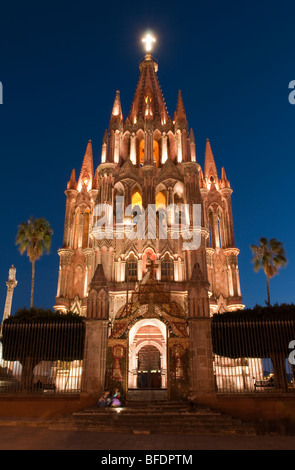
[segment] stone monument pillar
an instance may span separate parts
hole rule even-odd
[[[17,282],[15,278],[16,274],[16,268],[12,265],[9,271],[8,281],[6,282],[7,288],[7,293],[4,311],[3,318],[2,322],[9,317],[11,313],[12,301],[14,290],[17,284]]]
[[[204,278],[202,272],[198,263],[195,263],[190,283],[189,294],[189,315],[188,319],[190,346],[190,369],[191,381],[190,385],[193,392],[198,396],[209,395],[215,393],[215,387],[213,367],[212,337],[211,332],[211,323],[208,294],[208,283]]]
[[[102,265],[98,264],[95,273],[89,287],[89,291],[87,307],[85,340],[85,344],[83,365],[82,392],[91,395],[98,395],[104,390],[105,386],[106,359],[109,317],[109,307],[107,283]]]

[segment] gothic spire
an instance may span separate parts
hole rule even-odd
[[[120,120],[121,120],[123,116],[122,113],[121,103],[120,96],[120,91],[118,90],[117,89],[114,102],[112,110],[112,117],[117,116],[118,116]]]
[[[188,126],[187,119],[183,101],[181,90],[178,91],[178,96],[176,110],[174,116],[174,121],[179,125],[180,123],[184,123],[187,128]]]
[[[195,143],[195,138],[194,133],[192,128],[191,127],[189,137],[191,142]]]
[[[84,184],[88,190],[91,189],[93,177],[94,176],[93,161],[93,157],[92,144],[90,139],[87,145],[84,157],[80,174],[78,182],[78,187],[81,189]]]
[[[200,267],[199,263],[195,263],[193,267],[193,269],[190,282],[195,284],[204,280],[204,277]]]
[[[210,179],[211,181],[218,180],[218,175],[216,166],[211,147],[209,139],[207,139],[206,144],[205,154],[204,175],[205,179]]]
[[[94,176],[92,187],[92,189],[98,189],[99,187],[99,180],[98,169],[96,169]]]
[[[205,188],[206,186],[204,179],[202,168],[200,168],[199,175],[199,187],[201,188]]]
[[[150,53],[147,53],[144,59],[139,65],[140,75],[130,111],[128,118],[133,125],[145,117],[146,108],[148,103],[149,109],[149,113],[157,120],[164,124],[170,119],[157,75],[158,65],[155,59],[151,55]]]
[[[107,128],[104,133],[103,139],[103,143],[108,144],[108,133]]]
[[[195,138],[194,133],[192,128],[191,127],[189,136],[190,150],[190,157],[191,161],[197,162],[196,161],[196,153]]]
[[[75,174],[75,169],[73,169],[71,175],[70,180],[67,185],[67,189],[76,189],[77,186]]]
[[[221,186],[226,188],[226,187],[230,188],[230,183],[227,178],[224,167],[222,167],[221,178]]]
[[[90,287],[95,289],[106,288],[107,286],[107,279],[106,279],[104,271],[103,266],[102,264],[98,264],[97,266],[91,282]]]
[[[118,90],[117,89],[114,102],[111,115],[110,122],[110,126],[109,124],[110,129],[118,129],[121,125],[123,122],[123,116],[121,104],[120,95],[120,91]]]

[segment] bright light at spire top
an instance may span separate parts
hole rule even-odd
[[[149,33],[148,32],[142,40],[143,43],[145,43],[145,48],[146,52],[150,52],[152,49],[153,43],[157,40]]]

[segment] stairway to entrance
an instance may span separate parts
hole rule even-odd
[[[168,393],[166,389],[145,389],[141,390],[135,389],[133,390],[128,390],[128,403],[134,402],[134,401],[138,402],[143,403],[154,401],[156,400],[161,401],[168,400]]]
[[[61,419],[49,427],[52,429],[59,430],[86,431],[143,434],[192,434],[231,435],[235,434],[244,435],[255,435],[257,434],[254,426],[242,422],[229,416],[205,407],[197,407],[195,410],[191,411],[186,403],[168,401],[165,397],[164,393],[157,396],[157,392],[166,392],[162,390],[142,391],[135,391],[129,397],[125,407],[121,408],[101,408],[93,406],[79,412],[75,412],[72,416],[66,419]],[[144,395],[147,397],[155,396],[152,400],[143,399]]]

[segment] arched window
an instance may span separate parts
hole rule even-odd
[[[168,253],[166,253],[166,254],[162,260],[161,263],[161,279],[165,281],[173,281],[174,279],[174,262],[172,258],[170,257]]]
[[[160,155],[159,147],[159,143],[157,140],[153,140],[153,152],[154,162],[157,167],[159,167]],[[140,142],[139,147],[139,161],[141,167],[144,163],[145,157],[145,141],[143,138]]]
[[[84,214],[84,220],[83,233],[82,248],[87,248],[88,244],[89,225],[89,209],[87,209]]]
[[[83,208],[79,207],[76,212],[75,217],[74,225],[73,244],[73,248],[76,249],[83,248],[87,248],[88,246],[89,226],[89,222],[90,212],[88,208],[84,210]]]
[[[142,166],[144,162],[144,140],[143,138],[140,142],[139,147],[139,160],[140,166]]]
[[[153,148],[154,162],[158,168],[159,166],[159,145],[158,141],[154,140],[153,143]]]
[[[157,193],[156,198],[156,210],[158,210],[160,208],[166,208],[166,204],[167,204],[166,200],[166,196],[164,192],[162,191],[161,191]]]
[[[81,265],[77,265],[74,271],[73,296],[77,295],[80,297],[78,298],[83,298],[84,281],[83,276],[84,278],[84,273],[83,269]]]
[[[216,248],[221,248],[222,246],[221,220],[222,214],[220,210],[215,210],[214,213],[212,209],[209,210],[208,219],[208,224],[209,226],[211,247],[215,249]]]
[[[208,242],[210,247],[214,246],[212,244],[212,230],[210,218],[209,216],[208,221],[209,236],[209,240]]]
[[[78,208],[75,214],[74,223],[73,243],[73,248],[76,249],[78,248],[79,230],[80,218],[80,209]]]
[[[208,218],[209,220],[210,239],[210,244],[212,248],[216,248],[215,238],[214,221],[213,214],[212,210],[209,210]]]
[[[142,197],[139,191],[138,190],[134,190],[131,197],[132,215],[133,213],[132,217],[133,223],[138,223],[138,220],[139,222],[142,211]]]
[[[136,206],[142,207],[142,197],[139,191],[137,190],[135,190],[132,194],[131,199],[132,209],[135,205]]]
[[[161,191],[157,193],[156,198],[156,204],[157,222],[157,237],[162,238],[167,238],[166,228],[167,222],[167,210],[166,212],[167,201],[166,196],[164,191]],[[160,225],[158,224],[163,224],[162,227],[163,227],[165,231],[161,236],[158,232],[160,229]]]
[[[227,232],[225,229],[225,215],[222,209],[219,206],[218,213],[219,231],[220,243],[220,247],[224,248],[229,245],[228,244],[227,236]]]
[[[137,281],[137,260],[136,258],[132,253],[128,258],[126,262],[126,281]]]

